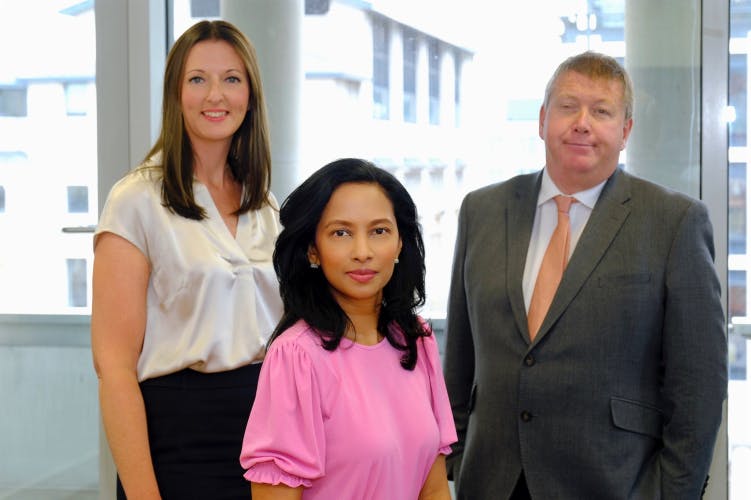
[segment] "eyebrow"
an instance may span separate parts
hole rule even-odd
[[[325,223],[324,227],[328,228],[327,227],[336,225],[351,226],[356,224],[354,222],[342,219],[334,219]],[[390,225],[397,225],[393,219],[385,218],[381,218],[370,221],[368,224],[372,226],[375,225],[387,224]]]
[[[196,68],[190,69],[186,68],[185,71],[186,74],[193,72],[197,72],[204,73],[208,72],[205,69],[201,68]],[[224,74],[233,72],[237,72],[243,74],[246,72],[242,69],[233,68],[229,68],[223,72]]]

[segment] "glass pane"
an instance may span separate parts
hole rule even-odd
[[[0,2],[0,17],[6,21],[0,33],[0,96],[0,184],[2,195],[0,210],[0,232],[3,242],[0,253],[0,287],[0,313],[49,314],[89,314],[88,271],[72,284],[67,262],[70,258],[89,262],[84,269],[91,269],[92,250],[90,234],[86,232],[97,220],[97,153],[95,72],[95,34],[93,1],[57,1],[44,2]],[[43,31],[49,44],[18,43],[28,38],[29,25]],[[69,289],[82,286],[86,294],[73,302],[69,301]]]
[[[86,232],[97,218],[97,152],[95,74],[95,30],[93,1],[53,0],[41,2],[0,2],[0,103],[0,295],[0,498],[61,500],[73,498],[84,500],[98,498],[98,458],[99,454],[97,381],[90,359],[88,316],[90,302],[91,234]],[[30,42],[30,31],[43,34],[44,42]]]
[[[749,193],[747,188],[749,178],[748,159],[749,131],[747,126],[749,113],[749,55],[751,51],[751,0],[732,0],[730,4],[730,24],[728,102],[729,139],[728,164],[728,268],[729,362],[728,431],[730,484],[729,499],[738,500],[751,497],[751,477],[748,473],[751,468],[751,428],[748,424],[751,418],[751,382],[749,378],[749,343],[751,339],[751,313],[747,283],[751,262],[748,250],[749,226]]]
[[[462,3],[462,15],[457,17],[455,3],[387,0],[366,3],[306,0],[306,15],[303,22],[303,56],[302,153],[300,179],[332,159],[344,156],[365,157],[394,172],[410,190],[419,208],[427,249],[428,302],[423,315],[444,318],[458,207],[468,190],[540,168],[544,165],[544,146],[538,135],[538,115],[548,77],[563,58],[590,48],[611,55],[623,62],[634,78],[637,96],[636,126],[621,160],[627,170],[698,197],[699,193],[699,142],[700,120],[698,2],[667,3],[657,10],[652,3],[615,0],[585,0],[517,2],[511,14],[504,3],[472,0]],[[174,1],[175,37],[201,16],[216,17],[223,12],[199,7],[204,1]],[[655,45],[678,36],[683,46],[664,48],[672,67],[654,66]],[[679,120],[665,120],[678,109],[683,110]],[[671,81],[685,81],[677,92]],[[498,19],[507,20],[499,30]]]
[[[701,95],[700,82],[701,1],[599,0],[542,0],[508,3],[471,0],[452,2],[381,0],[368,2],[306,0],[302,48],[303,67],[302,110],[298,113],[302,135],[299,180],[331,160],[345,156],[366,157],[394,173],[409,189],[419,208],[427,252],[427,303],[421,314],[435,320],[444,319],[459,205],[467,191],[544,167],[544,145],[538,135],[539,112],[548,78],[563,58],[590,48],[614,56],[626,66],[634,81],[636,96],[635,129],[621,158],[623,169],[696,197],[700,194]],[[730,101],[735,107],[735,120],[731,126],[730,211],[730,263],[729,290],[731,314],[745,318],[747,313],[746,280],[747,273],[746,120],[748,73],[746,34],[751,30],[751,0],[733,0],[734,15],[747,23],[734,28],[731,42]],[[733,402],[745,385],[747,340],[735,331],[731,338],[731,401],[729,407],[734,468],[730,486],[735,498],[751,498],[751,488],[737,472],[751,468],[751,433],[742,431],[740,425],[751,420],[751,411]],[[198,18],[222,16],[222,11],[196,14],[198,1],[175,1],[175,37]],[[265,39],[265,33],[247,31],[250,40]],[[273,56],[264,63],[274,65]]]

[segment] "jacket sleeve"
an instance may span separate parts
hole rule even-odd
[[[458,439],[452,448],[453,452],[447,459],[447,472],[450,480],[458,480],[471,408],[471,396],[474,377],[474,347],[467,305],[466,291],[464,287],[464,270],[468,220],[467,211],[467,199],[465,198],[459,213],[458,228],[448,304],[446,342],[444,354],[444,373]]]
[[[668,259],[665,282],[666,294],[663,339],[664,384],[662,390],[668,417],[663,429],[663,448],[660,458],[662,485],[662,498],[699,498],[710,466],[716,435],[722,416],[722,406],[727,392],[727,344],[725,334],[725,317],[721,303],[721,288],[714,265],[714,251],[712,229],[705,206],[696,201],[687,209],[675,234]]]

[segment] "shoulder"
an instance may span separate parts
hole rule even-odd
[[[627,194],[631,201],[631,206],[649,214],[660,213],[666,215],[675,214],[681,216],[688,211],[706,212],[706,206],[701,200],[654,182],[624,171],[618,171],[619,182],[625,185]]]
[[[264,208],[268,208],[273,210],[277,212],[279,211],[279,204],[277,199],[274,194],[270,191],[268,193],[268,202],[264,207]]]
[[[436,336],[431,327],[430,323],[422,317],[418,317],[420,324],[425,331],[428,335],[420,337],[418,341],[422,342],[429,354],[430,353],[435,352],[436,356],[438,353],[438,342]]]
[[[162,180],[161,171],[156,168],[142,165],[129,172],[116,182],[111,189],[108,200],[130,200],[134,201],[147,198],[152,198],[156,195],[160,199]]]
[[[269,349],[269,353],[273,350],[280,350],[299,349],[311,355],[315,355],[324,350],[321,343],[320,338],[304,320],[299,320],[293,325],[277,337],[272,343]]]
[[[535,172],[516,176],[503,181],[487,185],[469,192],[465,197],[464,201],[464,205],[469,206],[498,204],[509,197],[517,196],[519,193],[528,192],[536,188],[540,177],[540,172]]]
[[[264,362],[273,373],[294,373],[296,377],[311,375],[326,384],[335,384],[340,378],[334,358],[338,356],[340,350],[328,351],[323,348],[320,338],[306,322],[300,320],[285,331],[273,341],[269,348]]]

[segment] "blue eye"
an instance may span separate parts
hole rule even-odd
[[[199,76],[194,76],[190,78],[189,78],[188,82],[193,83],[201,83],[204,81],[203,77]]]
[[[231,76],[227,78],[227,81],[231,83],[240,83],[241,81],[239,77],[235,76]]]

